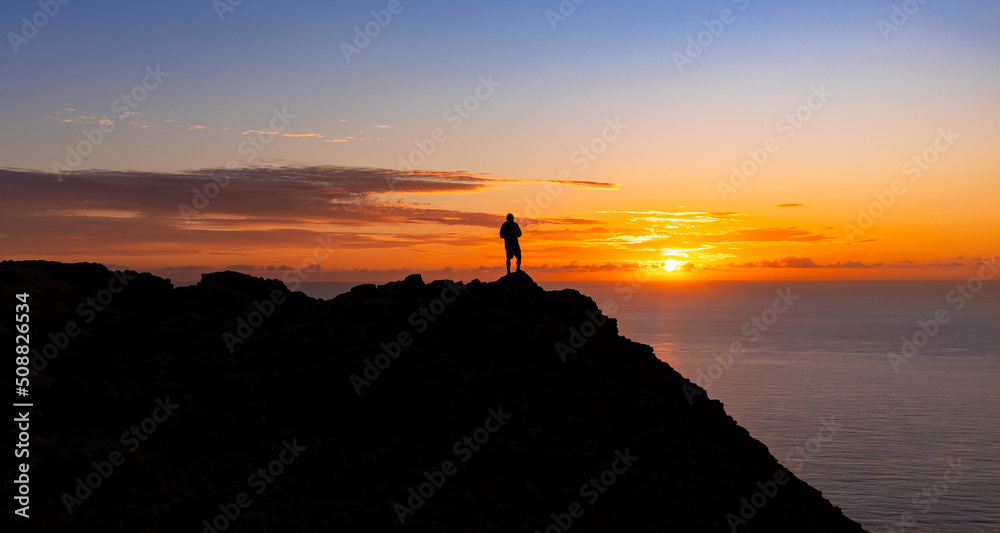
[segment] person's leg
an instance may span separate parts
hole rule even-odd
[[[506,256],[506,262],[507,274],[510,274],[510,268],[511,258],[513,255],[510,250],[505,250]]]
[[[518,249],[515,254],[516,258],[516,269],[517,271],[521,271],[521,253],[519,249]],[[509,268],[508,266],[508,270],[509,272]]]

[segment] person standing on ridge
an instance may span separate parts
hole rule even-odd
[[[516,256],[516,270],[521,272],[521,251],[519,246],[518,239],[522,234],[518,224],[514,222],[514,216],[508,212],[506,217],[506,221],[501,227],[499,236],[505,240],[506,260],[507,274],[510,275],[511,258]]]

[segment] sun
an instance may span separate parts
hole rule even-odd
[[[683,263],[679,261],[668,259],[663,262],[662,268],[667,272],[673,272],[677,270]]]

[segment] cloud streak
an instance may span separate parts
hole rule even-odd
[[[396,170],[334,166],[305,167],[254,167],[228,171],[225,187],[218,187],[221,169],[206,169],[177,173],[114,171],[83,171],[56,176],[39,171],[0,169],[0,206],[5,232],[11,234],[4,247],[18,255],[54,254],[87,256],[102,250],[120,256],[207,253],[223,250],[234,255],[267,249],[288,249],[311,246],[318,236],[331,236],[347,249],[419,248],[433,245],[472,246],[484,245],[502,220],[504,214],[409,203],[403,197],[414,194],[471,193],[535,183],[547,183],[543,180],[516,180],[461,172]],[[551,217],[521,220],[526,227],[540,223],[570,227],[598,223],[587,217]],[[179,205],[194,205],[198,192],[211,190],[217,191],[199,213],[184,220]],[[615,184],[580,181],[565,184],[580,188],[614,189]]]
[[[885,266],[884,263],[869,264],[865,264],[858,261],[851,260],[844,262],[829,263],[824,265],[818,264],[811,258],[802,258],[790,256],[771,260],[763,260],[756,262],[748,262],[740,264],[730,263],[730,267],[749,268],[872,268]]]

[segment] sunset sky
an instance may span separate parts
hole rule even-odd
[[[537,279],[618,279],[639,268],[663,279],[960,279],[975,272],[977,261],[1000,251],[1000,4],[994,0],[629,2],[591,0],[482,2],[386,0],[345,2],[238,0],[149,2],[11,0],[0,5],[0,26],[6,38],[0,56],[0,258],[99,262],[190,282],[204,272],[230,269],[270,277],[305,267],[310,280],[385,281],[418,271],[426,278],[494,279],[503,272],[503,245],[497,233],[508,211],[521,223],[525,270]]]

